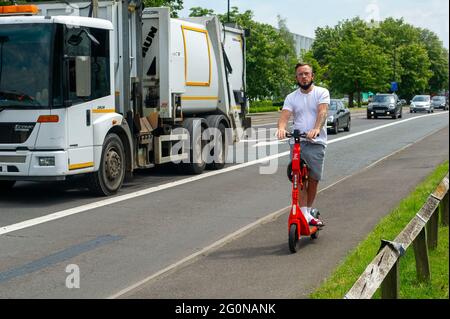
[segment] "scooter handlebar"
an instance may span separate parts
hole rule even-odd
[[[286,132],[286,137],[288,138],[297,137],[301,138],[305,138],[307,137],[307,133],[306,132],[300,133],[300,131],[296,130],[292,131],[294,132]],[[317,136],[319,136],[318,134]]]

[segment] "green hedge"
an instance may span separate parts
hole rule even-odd
[[[280,107],[274,106],[263,106],[259,107],[250,107],[249,112],[250,110],[250,113],[270,112],[275,112],[280,110]]]
[[[279,111],[282,108],[283,102],[275,102],[271,100],[261,100],[259,101],[250,101],[250,113],[269,112]]]

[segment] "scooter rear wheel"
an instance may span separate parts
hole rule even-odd
[[[296,253],[297,251],[298,235],[297,229],[297,225],[295,224],[291,224],[289,230],[289,248],[292,253]]]

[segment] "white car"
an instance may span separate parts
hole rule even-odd
[[[411,100],[410,109],[410,113],[422,112],[426,112],[430,113],[434,112],[434,108],[431,103],[431,99],[430,95],[417,95]]]

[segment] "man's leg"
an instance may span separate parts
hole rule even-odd
[[[313,207],[313,205],[317,192],[319,181],[315,180],[316,179],[309,178],[307,190],[307,200],[306,205],[307,203],[307,207]]]

